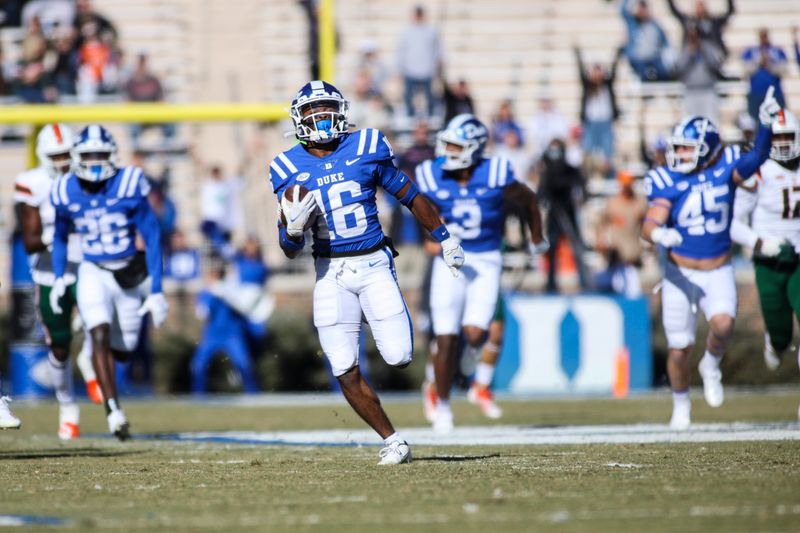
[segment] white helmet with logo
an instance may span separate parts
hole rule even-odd
[[[60,123],[46,124],[38,134],[36,144],[36,154],[40,164],[48,173],[52,178],[56,178],[68,171],[71,163],[70,157],[70,153],[75,141],[75,136],[72,130],[66,125]]]
[[[777,120],[773,121],[772,126],[773,137],[770,155],[773,160],[785,162],[800,157],[800,122],[796,116],[787,109],[783,109],[778,115]]]

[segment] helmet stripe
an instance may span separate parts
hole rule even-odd
[[[63,137],[58,123],[54,123],[52,126],[53,132],[56,138],[58,145],[63,144]]]

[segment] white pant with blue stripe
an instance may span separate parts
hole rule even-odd
[[[410,317],[396,279],[391,252],[386,248],[367,255],[333,259],[317,258],[315,263],[317,275],[313,298],[314,324],[318,331],[321,346],[331,365],[334,376],[340,376],[358,364],[359,340],[363,314],[370,326],[378,349],[384,360],[391,366],[404,366],[412,360],[413,338]]]

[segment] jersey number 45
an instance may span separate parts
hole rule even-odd
[[[715,234],[728,230],[730,207],[728,203],[719,199],[728,194],[728,185],[722,185],[702,191],[692,191],[680,209],[677,220],[678,225],[687,229],[689,235],[698,236],[708,233]]]

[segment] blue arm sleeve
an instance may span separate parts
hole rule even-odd
[[[135,212],[133,217],[133,221],[138,231],[141,235],[145,243],[146,260],[148,271],[152,282],[151,293],[158,293],[162,292],[163,261],[162,256],[161,237],[159,225],[157,218],[152,210],[146,197],[141,197],[140,203]]]
[[[771,128],[760,125],[755,140],[753,149],[740,157],[736,165],[736,170],[742,179],[746,179],[752,176],[769,157],[770,153],[772,134]]]
[[[67,257],[67,245],[69,233],[70,223],[68,218],[62,215],[60,210],[56,210],[55,230],[52,251],[52,255],[53,271],[56,277],[63,277],[66,269]]]

